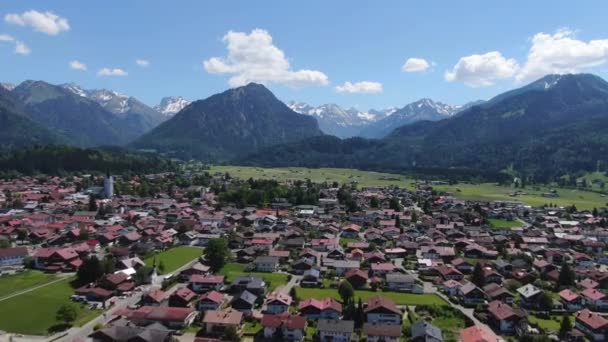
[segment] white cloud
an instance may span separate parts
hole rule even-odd
[[[365,93],[363,94],[379,93],[383,91],[383,87],[381,83],[377,82],[364,81],[360,82],[353,83],[349,82],[345,82],[343,85],[335,86],[336,91],[343,93]]]
[[[514,76],[519,68],[518,62],[514,59],[506,59],[499,51],[492,51],[482,55],[476,54],[460,58],[456,65],[451,70],[445,73],[445,79],[450,82],[455,81],[460,81],[471,87],[485,86],[489,86],[500,80],[508,79]]]
[[[7,34],[0,34],[0,42],[13,42],[15,39],[11,36]]]
[[[67,19],[61,17],[51,12],[39,12],[35,10],[32,10],[21,13],[23,14],[6,14],[4,18],[7,23],[9,23],[21,26],[27,26],[31,27],[36,31],[51,35],[56,35],[64,31],[68,31],[70,27]]]
[[[137,65],[141,67],[148,67],[150,64],[151,63],[147,60],[143,59],[137,59],[136,62]]]
[[[325,85],[329,83],[328,78],[323,72],[312,70],[292,70],[290,64],[283,51],[274,45],[272,36],[264,29],[254,29],[250,33],[229,31],[222,39],[227,46],[228,53],[226,57],[214,57],[204,61],[203,65],[206,71],[215,74],[234,74],[229,80],[230,86],[240,86],[250,82],[271,83],[281,83],[294,86],[315,85]]]
[[[413,58],[408,58],[407,60],[402,67],[402,71],[407,72],[421,72],[427,70],[430,66],[430,65],[425,59],[421,58],[417,58],[411,57]]]
[[[74,70],[85,71],[87,70],[87,65],[77,60],[73,60],[69,62],[69,67]]]
[[[31,53],[31,49],[24,43],[21,41],[15,41],[15,53],[23,55],[27,55]]]
[[[532,44],[528,53],[527,60],[519,72],[516,77],[516,81],[530,81],[541,77],[547,74],[553,74],[576,73],[594,67],[608,63],[608,39],[584,41],[576,39],[574,32],[568,29],[561,29],[554,34],[538,33],[532,37],[531,42]]]
[[[103,76],[124,76],[128,75],[128,73],[122,69],[118,68],[101,68],[97,73],[98,75]]]

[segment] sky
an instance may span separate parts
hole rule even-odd
[[[455,105],[488,98],[551,73],[591,72],[608,79],[608,27],[605,20],[608,7],[607,1],[515,1],[505,2],[475,1],[293,1],[196,1],[112,0],[102,1],[0,1],[0,81],[16,83],[29,79],[42,80],[56,84],[74,82],[88,89],[107,88],[135,97],[154,106],[165,96],[182,96],[190,100],[201,99],[230,88],[252,82],[264,83],[283,101],[298,100],[314,105],[329,103],[362,109],[400,107],[423,97]]]

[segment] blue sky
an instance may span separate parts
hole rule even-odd
[[[400,106],[424,97],[452,104],[487,98],[531,80],[545,73],[592,72],[608,79],[608,27],[605,22],[608,2],[522,1],[502,2],[490,5],[488,1],[387,1],[383,2],[361,1],[121,1],[84,2],[60,1],[17,1],[0,3],[0,80],[16,83],[29,79],[39,79],[54,83],[75,82],[87,88],[108,88],[136,97],[153,106],[164,96],[180,95],[190,99],[199,99],[249,81],[263,82],[282,100],[301,100],[313,104],[332,103],[364,109]],[[410,61],[407,73],[402,69],[409,58],[425,59]],[[149,62],[147,66],[137,65],[137,59]]]

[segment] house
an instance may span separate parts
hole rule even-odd
[[[218,310],[222,304],[224,300],[224,296],[222,293],[215,291],[211,291],[201,295],[201,296],[197,305],[197,309],[202,312],[209,310]]]
[[[267,296],[264,304],[266,308],[264,313],[271,314],[280,314],[288,311],[290,306],[293,301],[292,297],[290,295],[280,292],[274,292]]]
[[[155,323],[159,323],[169,328],[175,328],[179,329],[190,326],[196,317],[197,312],[191,308],[172,307],[164,306],[143,306],[135,310],[127,311],[126,318],[137,325],[143,326]]]
[[[583,305],[584,305],[595,310],[605,310],[608,306],[608,296],[604,293],[596,289],[586,289],[580,293],[583,300]]]
[[[489,301],[499,300],[500,301],[507,304],[512,304],[515,297],[512,293],[502,286],[495,283],[491,283],[484,286],[483,289],[487,296]]]
[[[411,329],[411,338],[413,342],[443,342],[442,330],[438,327],[428,322],[421,320],[412,324]]]
[[[141,300],[141,304],[145,306],[160,306],[167,298],[166,293],[158,289],[156,289],[142,295]]]
[[[340,320],[320,319],[317,325],[318,332],[320,341],[344,342],[348,342],[350,341],[354,331],[354,321],[350,320]]]
[[[186,287],[183,287],[178,289],[170,295],[169,300],[169,306],[180,307],[186,307],[190,306],[190,303],[195,299],[197,295],[193,291]]]
[[[282,340],[293,341],[302,341],[305,335],[306,335],[307,321],[304,317],[286,313],[284,314],[266,314],[262,317],[261,324],[264,328],[264,332],[263,334],[265,338],[270,339],[274,338],[278,329],[280,329],[281,333],[280,335]]]
[[[358,261],[346,260],[334,260],[330,262],[326,259],[327,266],[332,267],[334,268],[337,276],[342,276],[347,272],[351,270],[361,269],[360,268],[360,264]]]
[[[12,248],[4,248],[0,249],[0,268],[7,267],[12,267],[19,266],[23,265],[25,257],[29,256],[28,255],[28,251],[26,247],[16,247]]]
[[[338,302],[332,298],[326,298],[321,300],[313,299],[305,299],[299,303],[299,310],[300,314],[310,320],[321,319],[331,319],[336,320],[341,318],[342,312],[342,305]]]
[[[235,278],[231,284],[230,287],[231,292],[235,293],[239,293],[246,290],[257,296],[261,296],[265,294],[267,285],[263,278],[256,276],[247,275],[249,276],[240,276]]]
[[[385,262],[387,263],[375,263],[371,264],[371,272],[372,276],[377,277],[384,277],[387,273],[395,271],[397,268],[394,264],[390,262]]]
[[[344,278],[355,288],[362,288],[366,286],[369,277],[365,271],[358,269],[354,269],[356,270],[351,270],[347,272],[344,274]]]
[[[195,274],[190,277],[190,286],[193,291],[197,293],[202,293],[213,290],[218,291],[221,289],[224,284],[224,276],[208,275],[203,275]]]
[[[77,269],[82,264],[82,260],[80,259],[78,253],[71,247],[61,248],[49,247],[51,248],[41,248],[36,251],[33,256],[34,260],[34,264],[36,268],[49,272],[68,271]]]
[[[238,332],[241,325],[243,317],[243,313],[233,309],[227,309],[225,310],[212,310],[206,311],[201,322],[202,323],[207,334],[221,334],[225,329],[229,327],[233,328]]]
[[[462,304],[466,306],[475,306],[479,304],[485,304],[486,295],[483,291],[474,284],[470,282],[460,287],[458,295],[460,298]]]
[[[511,308],[513,307],[500,301],[493,301],[488,304],[487,312],[488,310],[488,321],[490,326],[491,326],[502,334],[513,334],[520,325],[525,322],[527,314],[523,310]]]
[[[396,306],[394,302],[389,299],[385,297],[378,296],[371,298],[366,302],[364,311],[367,323],[388,324],[393,324],[400,325],[402,320],[402,313]]]
[[[268,256],[260,256],[255,259],[254,263],[256,271],[261,272],[268,272],[272,273],[277,271],[279,264],[279,259],[278,257]]]
[[[240,295],[234,297],[231,306],[234,309],[242,312],[246,315],[250,315],[255,307],[258,297],[247,290],[243,290]]]
[[[397,325],[383,324],[365,323],[363,326],[363,331],[367,337],[367,342],[398,342],[401,335],[401,327]]]
[[[311,269],[304,272],[302,278],[300,282],[300,286],[305,287],[316,287],[322,284],[322,282],[320,279],[320,271],[317,269]]]
[[[307,257],[302,257],[294,263],[293,262],[292,268],[295,274],[302,274],[309,270],[311,270],[316,264],[316,263],[315,259]]]
[[[574,292],[569,289],[564,289],[558,293],[560,300],[563,305],[568,311],[573,312],[580,310],[583,306],[583,298]]]
[[[464,279],[464,275],[457,269],[456,268],[444,265],[440,265],[440,266],[435,267],[435,269],[444,280],[453,280],[460,281]]]
[[[520,296],[520,305],[525,308],[537,308],[539,304],[540,299],[543,293],[544,292],[531,284],[526,285],[516,289]]]
[[[484,326],[473,325],[460,331],[460,342],[490,342],[499,341],[498,337],[493,331],[488,328]]]
[[[146,327],[119,325],[108,325],[94,332],[88,336],[93,342],[143,342],[169,342],[171,339],[171,335],[172,331],[161,325],[157,324],[153,324]]]
[[[413,276],[409,274],[404,274],[396,272],[386,274],[386,280],[387,288],[392,291],[413,292],[417,292],[416,288],[421,286],[417,285]]]
[[[474,268],[474,265],[463,258],[457,258],[452,261],[452,265],[459,271],[464,274],[468,274],[472,272]]]
[[[602,316],[587,309],[584,309],[575,314],[575,328],[579,330],[585,334],[587,338],[593,341],[604,341],[608,340],[608,320]]]

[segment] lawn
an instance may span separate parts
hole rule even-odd
[[[539,327],[545,330],[549,330],[554,332],[558,332],[561,325],[562,317],[558,315],[556,316],[551,316],[551,319],[540,318],[534,315],[528,315],[527,317],[531,323],[538,324]],[[575,320],[573,316],[571,316],[570,319],[573,327],[574,326]]]
[[[521,221],[517,220],[512,220],[512,221],[501,219],[488,219],[489,224],[494,228],[501,229],[506,228],[506,229],[522,227],[523,225]]]
[[[437,190],[449,192],[458,198],[466,200],[497,201],[520,201],[530,206],[537,207],[552,203],[558,206],[569,206],[573,204],[579,209],[590,209],[604,207],[608,204],[608,199],[597,193],[575,189],[566,189],[541,186],[530,186],[525,189],[517,189],[507,186],[502,186],[491,183],[472,184],[468,183],[461,183],[454,185],[441,185],[433,187]],[[541,195],[552,190],[556,190],[560,197],[549,198]],[[514,197],[509,195],[518,190],[525,193]]]
[[[366,301],[370,298],[378,296],[389,298],[399,305],[449,305],[442,298],[434,294],[417,294],[393,292],[377,292],[362,290],[356,290],[355,295],[357,302],[360,297],[362,301]],[[310,298],[321,299],[329,297],[339,300],[341,299],[338,293],[337,289],[304,288],[296,287],[296,292],[300,300],[302,300]]]
[[[518,189],[509,186],[502,186],[491,183],[474,184],[470,183],[460,183],[453,185],[438,185],[433,187],[438,190],[452,193],[455,197],[466,200],[495,201],[520,201],[528,205],[536,207],[551,203],[560,206],[576,205],[580,209],[593,209],[607,206],[608,198],[604,197],[597,193],[582,190],[554,188],[543,186],[529,186],[525,189]],[[350,169],[330,168],[305,168],[297,167],[275,168],[267,168],[236,166],[213,166],[209,170],[212,174],[216,172],[229,173],[232,177],[244,179],[254,178],[261,179],[273,179],[278,181],[310,179],[314,182],[333,182],[346,183],[355,182],[362,186],[389,186],[393,185],[412,189],[414,180],[410,177],[403,175]],[[543,197],[542,193],[556,189],[560,197],[552,198]],[[510,196],[515,190],[522,190],[525,194]]]
[[[42,288],[0,302],[0,330],[16,333],[39,335],[43,335],[47,333],[48,329],[60,323],[54,318],[58,309],[62,304],[70,302],[69,297],[74,294],[73,290],[70,284],[71,279],[66,279]],[[100,312],[90,310],[80,307],[78,317],[74,325],[80,326],[98,316]]]
[[[341,237],[339,241],[341,247],[346,248],[349,243],[358,242],[360,242],[360,239],[354,238],[343,238]]]
[[[8,276],[4,276],[0,277],[0,299],[14,293],[22,291],[40,285],[50,282],[56,279],[55,275],[43,273],[39,271],[29,270],[27,271]]]
[[[244,325],[243,331],[243,335],[252,336],[254,336],[258,334],[263,328],[263,326],[257,321],[253,321],[251,322],[246,322]]]
[[[253,275],[261,277],[267,282],[270,283],[269,290],[271,292],[279,286],[285,285],[288,282],[286,274],[278,273],[252,272],[246,272],[245,269],[246,265],[242,264],[234,263],[229,263],[223,267],[220,273],[225,276],[228,282],[232,282],[236,277],[240,276]]]
[[[309,179],[314,182],[320,183],[337,181],[341,184],[355,182],[362,186],[387,186],[394,185],[404,187],[412,188],[412,179],[403,175],[393,174],[352,169],[330,168],[305,168],[297,167],[275,168],[243,167],[244,166],[211,166],[210,173],[220,172],[224,173],[227,172],[233,177],[243,179],[273,179],[278,181],[295,180],[304,180]]]
[[[201,248],[186,246],[179,246],[148,257],[144,259],[145,265],[152,266],[154,259],[154,255],[156,258],[156,265],[158,266],[161,260],[164,263],[165,267],[164,273],[170,273],[201,256],[203,251]]]

